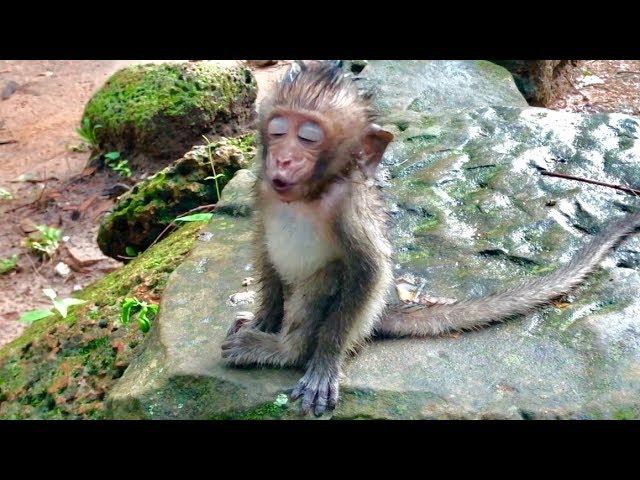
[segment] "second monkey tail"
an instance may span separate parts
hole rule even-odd
[[[432,306],[415,303],[391,305],[379,324],[377,331],[381,335],[394,337],[413,336],[419,337],[433,336],[446,332],[476,329],[491,323],[505,320],[511,317],[528,313],[537,307],[547,304],[552,300],[568,292],[580,284],[612,249],[640,227],[640,213],[634,213],[611,223],[578,251],[571,261],[548,276],[519,284],[504,291],[475,299],[464,300],[449,304],[437,304]]]

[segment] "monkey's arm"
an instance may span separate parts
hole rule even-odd
[[[317,329],[315,347],[307,364],[307,371],[291,393],[291,400],[302,398],[302,414],[312,411],[319,417],[328,409],[335,409],[339,395],[339,382],[342,362],[346,354],[356,343],[369,335],[373,321],[373,317],[377,316],[377,305],[380,295],[375,291],[382,273],[381,266],[364,234],[347,230],[348,222],[340,222],[335,229],[345,252],[340,269],[339,290],[331,302],[325,318],[321,319]]]

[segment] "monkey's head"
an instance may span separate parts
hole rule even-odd
[[[276,192],[279,198],[286,202],[317,198],[330,182],[357,169],[368,177],[373,177],[384,152],[393,135],[374,124],[369,100],[360,94],[352,79],[346,77],[341,69],[329,63],[317,63],[309,65],[296,62],[275,89],[274,94],[263,102],[260,114],[260,131],[263,149],[262,181]]]

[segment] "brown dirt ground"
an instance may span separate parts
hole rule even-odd
[[[9,82],[17,82],[18,88],[7,98],[0,101],[0,186],[13,194],[14,201],[0,200],[0,260],[19,253],[18,269],[0,277],[0,346],[18,336],[24,327],[17,319],[24,311],[51,306],[42,292],[42,288],[52,288],[62,297],[70,296],[74,289],[82,288],[118,267],[120,263],[101,254],[95,242],[101,214],[110,209],[114,200],[102,195],[103,190],[116,183],[127,183],[115,174],[104,171],[97,172],[84,169],[89,156],[89,151],[72,151],[82,143],[76,134],[86,102],[112,73],[129,65],[154,61],[12,61],[0,60],[0,95]],[[62,243],[54,259],[44,263],[25,249],[22,243],[27,231],[40,224],[61,228],[67,241]],[[286,67],[285,63],[254,70],[259,87],[259,99]],[[84,250],[95,262],[89,265],[81,265],[74,261],[67,247]],[[54,268],[60,260],[71,266],[71,273],[64,278],[56,274]],[[31,181],[16,181],[21,176],[25,176]],[[221,64],[231,64],[237,61],[225,60]]]
[[[102,190],[116,183],[122,183],[122,179],[109,172],[93,172],[84,170],[89,153],[72,151],[69,147],[81,145],[74,129],[79,125],[84,106],[92,94],[115,71],[128,65],[153,61],[12,61],[0,60],[0,95],[10,80],[20,85],[8,98],[0,101],[0,187],[10,190],[15,198],[10,201],[0,200],[0,259],[19,253],[18,270],[0,277],[0,346],[19,335],[24,327],[17,320],[21,312],[49,306],[41,288],[52,288],[62,296],[69,296],[75,288],[82,288],[118,266],[119,262],[102,256],[94,243],[101,214],[112,206],[113,200],[101,195]],[[548,108],[582,112],[612,111],[640,115],[640,61],[581,61],[570,79],[575,90],[552,103]],[[27,230],[34,224],[45,224],[61,228],[68,241],[63,243],[56,258],[44,264],[20,246]],[[253,69],[259,86],[258,103],[288,65],[286,61],[270,67]],[[66,245],[89,251],[96,261],[88,266],[74,265]],[[57,275],[53,269],[59,260],[72,266],[72,272],[64,278]],[[14,181],[21,175],[28,175],[32,181]],[[219,61],[228,64],[236,61]]]
[[[594,113],[599,112],[615,112],[633,115],[640,115],[640,61],[634,60],[582,60],[577,62],[577,67],[571,71],[570,78],[572,89],[561,97],[546,106],[552,109],[576,112]]]

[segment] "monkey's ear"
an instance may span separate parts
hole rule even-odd
[[[379,126],[375,124],[370,124],[365,133],[363,144],[363,155],[358,158],[359,165],[367,177],[372,178],[375,176],[375,172],[389,143],[393,140],[394,136],[389,132],[384,130]]]

